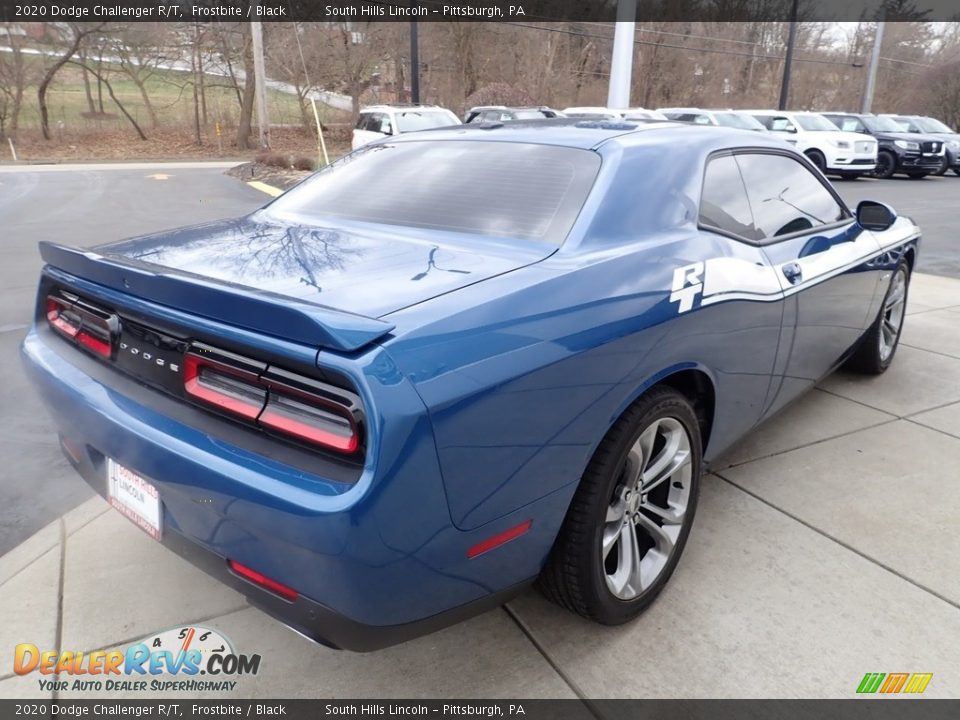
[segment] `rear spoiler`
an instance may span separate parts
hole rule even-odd
[[[237,327],[311,346],[319,346],[343,352],[355,351],[392,331],[395,325],[381,320],[354,314],[242,286],[234,285],[147,263],[98,254],[92,251],[73,248],[42,240],[38,245],[42,259],[48,264],[65,272],[124,293],[131,293],[140,298]]]

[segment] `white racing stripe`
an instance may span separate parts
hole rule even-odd
[[[919,228],[906,218],[898,218],[892,227],[882,232],[865,232],[855,241],[836,244],[826,251],[805,257],[786,261],[775,266],[759,265],[748,260],[732,257],[711,258],[696,266],[689,266],[675,270],[673,293],[670,300],[675,301],[684,294],[690,302],[681,302],[679,313],[692,308],[692,297],[699,294],[701,307],[731,300],[742,300],[766,302],[776,301],[828,280],[866,263],[919,236]],[[802,272],[801,281],[791,285],[782,270],[789,264],[798,264]],[[700,285],[692,285],[682,278],[698,279],[691,276],[689,270],[697,266]]]

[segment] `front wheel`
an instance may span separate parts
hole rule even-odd
[[[819,150],[809,150],[806,154],[809,159],[821,173],[826,174],[827,168],[825,156]]]
[[[953,172],[957,175],[960,176],[960,167],[956,167],[958,168],[953,168]]]
[[[945,157],[937,170],[932,173],[935,176],[943,176],[949,168],[949,160]]]
[[[645,609],[661,591],[675,569],[691,529],[699,494],[702,450],[698,419],[687,398],[672,388],[656,387],[640,398],[608,432],[585,471],[548,561],[538,581],[547,598],[574,612],[604,624],[614,625],[629,621]]]
[[[879,179],[888,179],[896,172],[897,161],[894,155],[887,151],[880,151],[878,155],[875,169],[873,175]]]
[[[880,374],[886,371],[891,364],[899,343],[904,321],[910,276],[909,267],[902,261],[895,270],[879,313],[873,324],[862,339],[860,345],[846,364],[848,369],[867,374]]]

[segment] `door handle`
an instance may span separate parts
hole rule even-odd
[[[796,284],[802,280],[802,269],[799,263],[792,262],[782,266],[782,272],[786,279],[792,284]]]

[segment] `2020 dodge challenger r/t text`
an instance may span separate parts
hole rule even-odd
[[[247,595],[250,601],[310,638],[338,648],[369,650],[405,640],[501,603],[535,580],[552,601],[604,624],[631,620],[656,597],[676,567],[693,522],[703,466],[840,364],[874,374],[887,368],[897,348],[920,231],[885,205],[864,201],[853,214],[809,161],[782,142],[745,131],[661,123],[543,121],[428,131],[385,140],[348,155],[249,216],[80,250],[45,241],[35,324],[23,343],[22,356],[58,426],[64,453],[87,482],[150,535]]]

